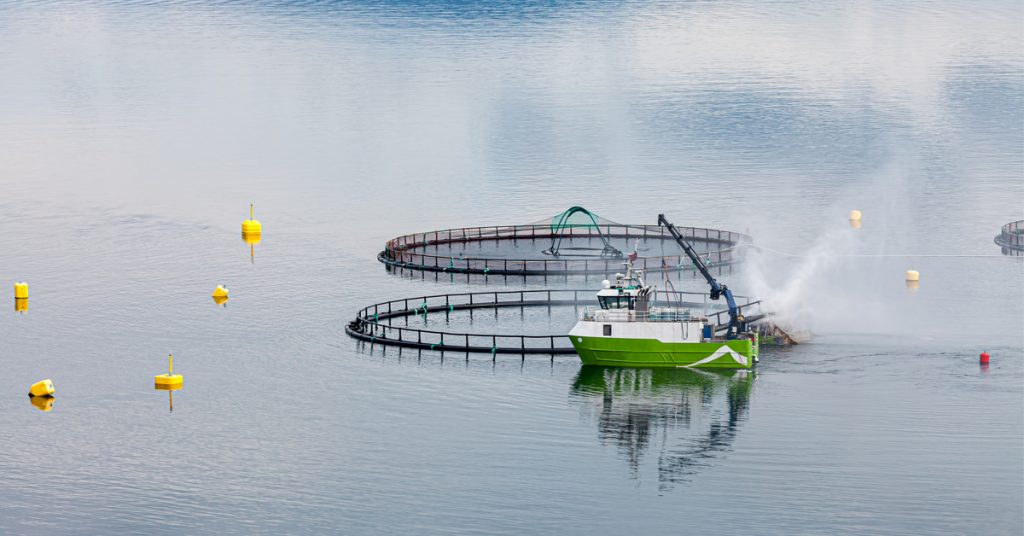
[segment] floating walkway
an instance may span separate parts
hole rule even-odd
[[[408,318],[443,313],[447,316],[456,311],[492,310],[512,308],[595,305],[594,289],[539,289],[430,295],[382,302],[363,308],[345,328],[346,333],[355,338],[374,344],[444,352],[504,354],[539,354],[548,355],[577,354],[566,334],[544,335],[529,335],[502,333],[472,333],[421,329],[408,326]],[[687,307],[705,307],[710,303],[708,294],[696,292],[657,291],[654,304]],[[739,296],[735,297],[742,302],[738,307],[751,323],[763,319],[766,315],[761,312],[761,301]],[[728,330],[728,310],[722,310],[705,315],[714,321],[716,332]],[[392,325],[395,319],[404,319],[404,326]]]
[[[585,210],[575,207],[555,217],[557,223],[455,228],[399,236],[388,241],[377,259],[390,268],[462,274],[529,276],[611,274],[621,270],[624,258],[619,251],[610,245],[610,240],[621,240],[631,250],[633,241],[663,241],[672,251],[679,249],[667,229],[658,225],[621,224],[595,218]],[[718,267],[736,262],[741,258],[740,246],[753,243],[749,235],[717,229],[689,227],[676,227],[688,241],[708,244],[708,251],[700,252],[710,266]],[[517,243],[524,240],[550,242],[551,246],[539,252],[536,258],[505,258],[493,255],[458,256],[440,253],[437,246],[489,242]],[[680,251],[672,255],[650,256],[639,256],[634,263],[635,268],[648,272],[693,271],[692,262]],[[564,215],[576,209],[591,217],[584,223],[567,223]],[[600,241],[602,248],[574,247],[570,244],[573,240]]]

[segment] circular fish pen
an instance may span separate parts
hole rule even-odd
[[[391,269],[462,274],[531,276],[609,274],[620,270],[627,256],[635,253],[634,267],[649,272],[693,271],[692,263],[678,247],[666,228],[657,225],[622,224],[601,218],[581,207],[574,207],[547,220],[533,224],[454,228],[404,235],[389,240],[377,259]],[[724,230],[694,227],[676,227],[712,268],[730,265],[741,259],[741,246],[751,244],[752,240],[748,235]]]
[[[1024,220],[1023,220],[1008,223],[1001,228],[1001,233],[994,238],[994,242],[1001,247],[1002,253],[1008,255],[1017,256],[1024,255]]]
[[[361,309],[345,329],[346,333],[355,338],[373,344],[445,352],[502,354],[534,354],[553,355],[577,353],[566,334],[532,335],[508,333],[478,333],[420,328],[409,325],[409,319],[422,317],[424,326],[429,315],[443,314],[446,318],[458,311],[468,311],[471,320],[474,311],[493,310],[496,317],[500,310],[544,307],[594,305],[594,289],[537,289],[524,290],[442,294],[399,299],[374,304]],[[658,290],[653,304],[705,308],[714,304],[705,293]],[[761,312],[760,301],[737,295],[739,309],[750,322],[757,322],[766,316]],[[705,313],[709,319],[713,319],[716,333],[728,329],[728,311],[724,309]],[[404,320],[404,325],[395,325],[396,320]],[[749,315],[743,311],[753,308]]]

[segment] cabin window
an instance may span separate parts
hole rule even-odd
[[[635,299],[629,296],[603,296],[599,298],[599,302],[602,309],[634,309]]]
[[[611,336],[612,334],[612,326],[609,324],[604,324],[603,327],[603,335],[606,336]]]

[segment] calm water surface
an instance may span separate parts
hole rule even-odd
[[[30,310],[0,314],[0,533],[96,533],[661,534],[1020,534],[1024,525],[1024,266],[991,243],[1001,224],[1024,217],[1024,12],[1019,2],[688,3],[635,1],[606,3],[339,2],[331,3],[41,2],[0,4],[0,283],[30,282]],[[749,231],[763,251],[727,283],[764,297],[816,334],[812,344],[767,351],[755,373],[721,376],[689,371],[583,370],[573,358],[469,358],[373,349],[345,337],[343,327],[358,308],[376,301],[449,291],[543,287],[544,281],[466,280],[391,275],[374,259],[388,237],[436,228],[538,222],[578,204],[617,222],[653,224],[661,211],[679,224]],[[519,318],[477,318],[472,329],[567,331],[572,313],[531,311]],[[186,384],[172,399],[150,387],[170,351]],[[253,259],[237,233],[251,201],[266,230]],[[46,376],[58,387],[52,411],[41,413],[26,400],[27,385]],[[215,308],[208,294],[220,282],[232,288],[227,308]],[[920,291],[907,292],[901,274],[912,267],[923,274]],[[854,232],[844,219],[852,207],[864,211],[864,226]],[[982,349],[994,355],[989,369],[976,364]],[[579,287],[580,281],[548,281],[548,286]]]

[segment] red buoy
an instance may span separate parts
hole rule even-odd
[[[980,360],[979,360],[981,364],[988,364],[990,360],[990,355],[986,352],[982,352],[980,355]]]

